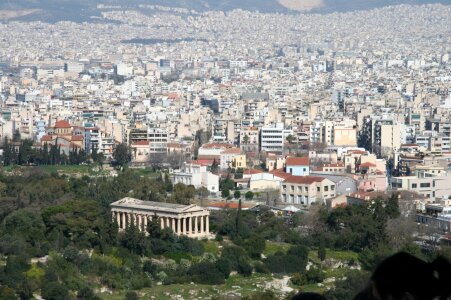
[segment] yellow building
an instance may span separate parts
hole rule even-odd
[[[337,146],[356,146],[357,144],[357,132],[355,128],[334,127],[334,145]]]
[[[246,155],[242,154],[238,154],[240,155],[235,155],[232,160],[232,167],[236,169],[239,168],[243,168],[243,169],[247,168],[246,161]]]

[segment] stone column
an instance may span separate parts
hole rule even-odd
[[[192,217],[189,217],[188,233],[188,235],[191,235],[192,233]]]
[[[135,224],[137,227],[140,232],[141,230],[141,219],[139,214],[135,214]]]
[[[204,231],[204,216],[200,216],[200,234],[203,235]]]
[[[198,216],[193,217],[195,218],[194,221],[194,235],[197,235],[198,233]]]
[[[131,213],[127,213],[127,226],[131,226],[132,218]]]
[[[126,213],[124,212],[121,213],[122,221],[120,228],[122,229],[125,229],[126,227]]]
[[[115,212],[116,216],[116,222],[117,222],[119,229],[121,226],[120,222],[121,222],[120,216],[120,212]]]
[[[179,217],[177,220],[177,235],[181,235],[182,231],[181,230],[181,220]]]
[[[172,218],[172,229],[175,234],[176,232],[176,227],[175,218]]]
[[[206,233],[208,236],[209,232],[209,217],[207,214],[206,219]]]
[[[148,220],[148,216],[146,215],[144,215],[144,231],[147,231]]]
[[[161,216],[160,221],[161,229],[164,229],[164,218],[162,217]]]
[[[182,218],[182,234],[186,234],[186,218]]]
[[[166,217],[166,227],[170,228],[171,226],[171,221],[169,217]]]

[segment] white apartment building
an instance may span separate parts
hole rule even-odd
[[[174,184],[181,183],[188,185],[193,185],[196,189],[202,187],[207,188],[210,193],[219,193],[219,176],[207,171],[207,165],[197,162],[192,162],[184,164],[181,170],[173,172],[173,180]]]
[[[272,152],[283,152],[285,143],[288,136],[293,134],[293,131],[290,129],[284,129],[283,123],[279,123],[269,127],[262,127],[260,135],[261,145],[261,151]]]

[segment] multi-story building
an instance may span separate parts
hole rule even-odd
[[[280,153],[284,151],[287,136],[294,134],[291,129],[285,129],[282,123],[275,124],[277,125],[266,127],[262,127],[260,134],[260,147],[261,151],[272,152],[276,152]]]
[[[286,203],[295,204],[310,205],[313,203],[322,203],[326,200],[336,196],[335,187],[335,183],[330,180],[323,177],[309,176],[290,176],[282,183],[281,190],[281,196],[282,202]]]
[[[181,183],[188,185],[192,185],[196,188],[204,187],[208,189],[212,193],[219,193],[219,176],[212,173],[207,170],[208,163],[201,161],[191,161],[183,165],[182,169],[178,171],[174,171],[173,176],[173,180],[174,184]]]

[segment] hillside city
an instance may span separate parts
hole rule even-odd
[[[320,292],[329,299],[351,299],[350,295],[363,287],[362,276],[393,251],[404,250],[423,259],[449,250],[451,225],[451,6],[439,4],[390,6],[368,10],[328,14],[266,13],[242,10],[198,12],[194,10],[153,5],[140,5],[142,10],[128,10],[119,6],[98,5],[102,16],[92,18],[92,22],[0,22],[0,152],[3,165],[0,178],[1,221],[0,240],[1,265],[0,294],[1,299],[195,299],[287,299],[299,291]],[[80,268],[71,280],[57,272],[62,263]],[[15,278],[9,272],[8,265],[24,266]],[[39,233],[32,236],[26,230],[28,222]],[[348,277],[354,280],[353,288],[342,286]],[[21,293],[24,284],[29,291],[28,298]],[[100,266],[83,267],[87,260]],[[12,243],[14,236],[23,244]]]

